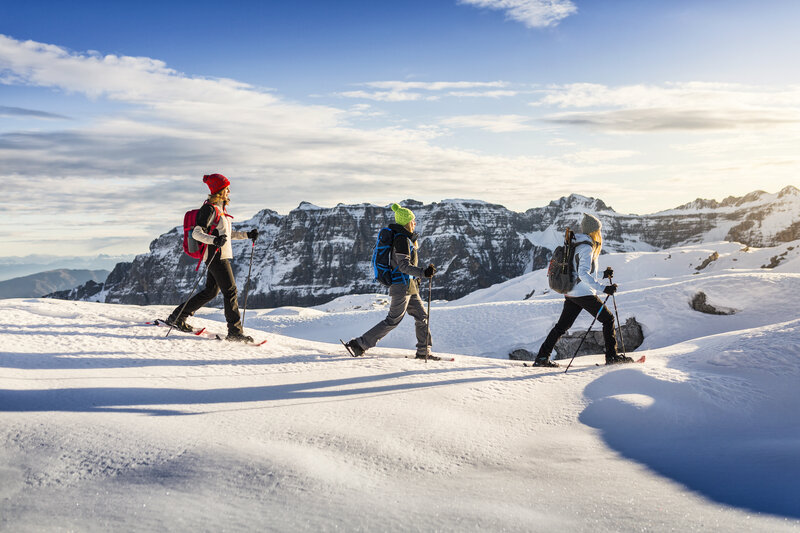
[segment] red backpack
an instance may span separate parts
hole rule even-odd
[[[186,212],[184,217],[183,230],[183,249],[186,254],[193,258],[198,259],[196,270],[198,270],[206,251],[207,244],[195,240],[192,236],[192,232],[197,225],[197,215],[200,209],[195,209]],[[210,204],[215,209],[215,217],[211,227],[215,227],[218,224],[221,217],[221,213],[219,209],[216,205]]]

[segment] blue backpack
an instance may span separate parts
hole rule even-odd
[[[397,233],[388,227],[384,227],[379,232],[372,257],[372,263],[374,275],[374,279],[383,285],[389,287],[395,284],[403,283],[408,285],[410,276],[401,272],[397,268],[392,268],[390,262],[392,246]],[[415,247],[414,243],[409,240],[410,251],[413,251]]]

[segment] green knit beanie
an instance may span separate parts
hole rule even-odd
[[[395,202],[391,207],[395,214],[395,219],[396,223],[402,226],[406,225],[410,222],[415,219],[415,215],[410,209],[404,208]]]

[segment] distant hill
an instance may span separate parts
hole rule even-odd
[[[101,283],[108,277],[109,270],[81,270],[59,269],[37,273],[0,282],[0,299],[15,298],[37,298],[54,292],[68,290],[91,281]]]
[[[23,256],[12,256],[0,257],[0,282],[39,273],[63,269],[76,270],[112,270],[118,263],[132,260],[136,254],[125,254],[111,255],[105,254],[82,256],[62,256],[38,254]]]

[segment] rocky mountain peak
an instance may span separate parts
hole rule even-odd
[[[301,201],[297,208],[294,209],[297,210],[320,210],[325,208],[323,208],[315,205],[309,202],[305,201]]]
[[[555,201],[551,201],[548,207],[552,207],[565,211],[581,211],[594,212],[609,211],[613,212],[614,210],[605,204],[602,200],[573,193],[566,197],[562,197]]]
[[[720,205],[724,207],[730,207],[732,206],[739,207],[745,204],[756,202],[762,199],[763,197],[768,195],[768,193],[761,190],[756,190],[742,197],[737,197],[729,196],[722,201]]]
[[[423,202],[412,199],[407,199],[397,202],[397,203],[404,207],[412,210],[418,208],[422,207],[424,205]]]

